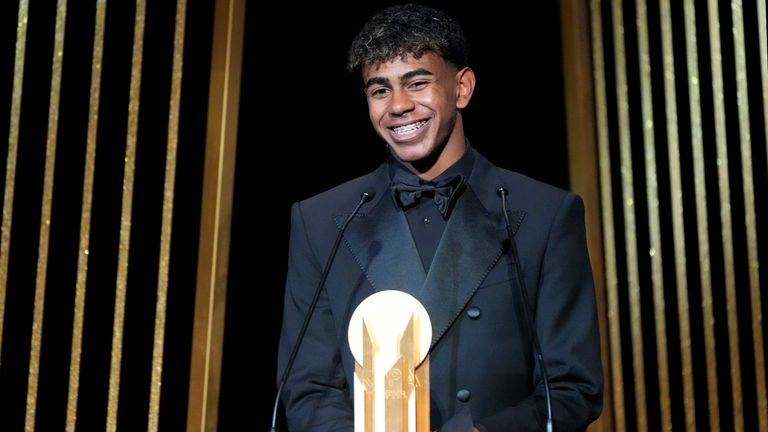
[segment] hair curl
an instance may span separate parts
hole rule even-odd
[[[467,66],[468,60],[468,45],[464,33],[457,20],[444,12],[425,5],[415,4],[404,4],[387,8],[374,15],[362,28],[352,42],[349,51],[347,69],[354,73],[366,66],[390,61],[398,57],[403,59],[409,55],[419,58],[427,52],[436,52],[445,60],[460,68]]]

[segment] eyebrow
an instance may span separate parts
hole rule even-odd
[[[416,76],[426,75],[430,76],[434,76],[434,74],[428,70],[423,68],[420,68],[407,72],[400,77],[400,82],[405,82]],[[366,89],[374,85],[387,85],[390,83],[389,79],[382,77],[372,77],[367,80],[364,89]]]

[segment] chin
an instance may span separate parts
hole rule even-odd
[[[414,145],[410,145],[401,143],[390,144],[390,149],[401,161],[410,163],[429,158],[433,152],[431,148],[427,146],[418,144]]]
[[[420,152],[414,152],[408,151],[402,152],[394,151],[395,156],[402,162],[413,163],[427,158],[430,153]]]

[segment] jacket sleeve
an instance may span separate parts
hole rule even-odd
[[[340,431],[349,432],[353,431],[353,407],[348,395],[346,382],[341,362],[340,351],[333,319],[327,297],[323,289],[302,341],[281,397],[285,410],[288,427],[291,432]],[[279,344],[278,367],[278,380],[282,375],[298,336],[321,276],[324,263],[320,263],[310,243],[300,203],[296,203],[292,206],[288,269],[286,282],[282,329]]]
[[[603,382],[594,285],[586,243],[583,202],[576,194],[568,193],[553,219],[538,275],[527,274],[525,279],[534,308],[534,319],[549,379],[554,427],[557,432],[582,431],[600,414],[602,407],[602,392]],[[478,420],[478,427],[486,432],[507,431],[543,431],[547,412],[544,385],[541,373],[537,363],[534,373],[535,392],[521,404],[507,408],[487,418]]]

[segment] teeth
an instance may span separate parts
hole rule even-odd
[[[421,121],[400,127],[393,128],[394,132],[400,135],[403,135],[411,133],[425,125],[428,121]]]

